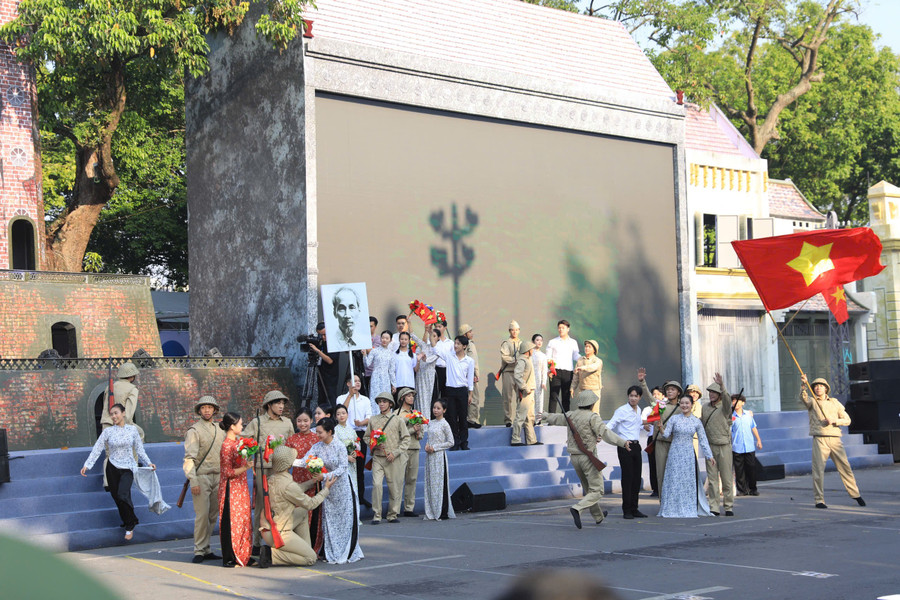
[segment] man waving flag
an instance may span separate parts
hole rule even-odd
[[[751,240],[731,242],[742,264],[755,287],[767,311],[788,307],[821,292],[839,323],[848,319],[843,284],[878,274],[885,268],[880,262],[882,243],[869,227],[839,230],[824,230]]]

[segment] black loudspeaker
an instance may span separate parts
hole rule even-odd
[[[478,512],[497,510],[502,510],[506,508],[506,498],[505,491],[496,479],[464,483],[452,493],[451,500],[454,510],[458,512],[463,512],[467,511]]]
[[[900,399],[877,402],[848,402],[846,408],[851,420],[849,431],[853,433],[862,433],[870,431],[900,431]]]
[[[900,431],[871,431],[869,432],[863,432],[863,439],[865,444],[877,444],[878,450],[878,454],[891,454],[895,463],[900,461]]]
[[[777,456],[769,454],[759,455],[757,453],[755,463],[756,472],[758,481],[765,481],[783,479],[785,478],[785,470],[784,465]]]
[[[900,377],[892,379],[877,379],[850,384],[850,399],[856,401],[877,402],[891,400],[900,400]]]
[[[900,359],[891,360],[871,361],[852,364],[848,366],[848,373],[850,381],[865,381],[881,379],[895,379],[900,378]]]
[[[0,429],[0,483],[8,483],[11,479],[10,475],[9,460],[7,434],[7,429]]]

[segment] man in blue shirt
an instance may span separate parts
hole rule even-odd
[[[743,395],[738,394],[732,397],[733,412],[732,417],[732,444],[734,472],[738,496],[752,495],[759,496],[756,482],[755,449],[762,449],[762,444],[752,412],[743,410],[745,399]]]

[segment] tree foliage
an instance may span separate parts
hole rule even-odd
[[[47,265],[49,269],[79,271],[97,220],[124,181],[134,192],[149,184],[149,200],[176,210],[183,197],[183,155],[180,175],[171,167],[172,156],[184,152],[173,147],[175,139],[167,139],[167,134],[184,128],[171,125],[172,89],[181,87],[184,72],[199,76],[208,70],[206,33],[220,28],[231,32],[242,22],[250,3],[231,0],[21,0],[18,17],[0,28],[0,38],[15,47],[19,59],[34,66],[39,80],[39,126],[47,134],[44,179],[48,184]],[[283,49],[302,27],[301,0],[268,0],[268,13],[256,23],[256,29],[278,49]],[[122,205],[133,206],[137,196],[125,194]],[[163,180],[163,174],[182,179],[180,184]]]

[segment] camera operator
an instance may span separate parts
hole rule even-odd
[[[318,356],[319,373],[321,377],[318,383],[319,387],[319,399],[318,404],[323,405],[334,406],[334,402],[337,395],[337,389],[339,377],[339,353],[329,353],[325,351],[316,344],[311,342],[308,347]],[[323,343],[323,347],[326,347],[326,340],[325,322],[319,322],[316,326],[316,333],[321,336]]]

